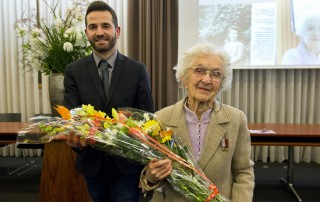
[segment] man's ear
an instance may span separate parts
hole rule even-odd
[[[85,34],[87,39],[88,39],[87,30],[88,29],[84,29]]]
[[[121,30],[119,26],[118,26],[115,31],[116,31],[116,38],[119,39],[120,37],[120,32]]]

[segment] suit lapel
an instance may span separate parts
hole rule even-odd
[[[199,162],[199,165],[204,169],[218,148],[221,143],[222,139],[228,137],[227,135],[227,131],[223,128],[222,129],[221,124],[231,121],[228,114],[224,107],[222,106],[216,99],[213,106],[213,110],[211,114],[210,121],[207,131]]]
[[[171,112],[167,126],[175,130],[175,134],[180,134],[177,136],[181,143],[189,148],[192,148],[189,132],[187,127],[186,120],[183,108],[185,101],[185,99],[182,100],[175,104]]]
[[[182,124],[177,128],[176,132],[177,130],[176,134],[179,134],[178,138],[178,142],[179,140],[181,144],[188,147],[191,153],[192,153],[192,145],[190,139],[190,137],[187,126],[186,124]],[[182,116],[184,117],[180,120],[186,122],[185,116]]]
[[[102,100],[104,100],[106,99],[105,95],[101,81],[101,77],[100,79],[97,69],[97,67],[93,58],[93,55],[92,55],[90,56],[89,56],[86,62],[87,63],[86,66],[89,77],[93,83],[96,88],[97,91],[99,96]]]
[[[203,169],[207,165],[211,158],[214,154],[218,148],[221,143],[222,140],[226,134],[226,131],[222,128],[220,126],[217,119],[215,112],[212,112],[211,115],[210,120],[204,142],[199,162],[199,164]]]

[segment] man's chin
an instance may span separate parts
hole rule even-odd
[[[94,49],[98,52],[103,53],[107,52],[111,49],[108,47],[95,47]]]

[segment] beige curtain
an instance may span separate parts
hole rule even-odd
[[[175,79],[175,74],[173,67],[177,62],[178,38],[178,0],[130,0],[128,3],[128,32],[130,37],[128,37],[128,55],[133,58],[141,62],[145,63],[150,74],[154,102],[156,110],[172,104],[177,101],[177,83]]]
[[[25,121],[35,113],[47,113],[49,108],[48,101],[44,98],[46,98],[47,93],[43,92],[41,87],[38,83],[38,74],[31,72],[24,72],[21,64],[19,64],[17,54],[20,50],[20,45],[22,41],[16,37],[16,35],[13,24],[22,16],[27,17],[31,15],[30,11],[36,7],[36,1],[28,0],[3,0],[0,4],[0,29],[2,30],[0,33],[0,58],[0,113],[8,113],[13,112],[22,114],[22,121]],[[6,147],[0,148],[0,156],[18,156],[22,155],[22,151],[16,148],[15,144],[12,144]],[[41,155],[41,150],[33,150],[26,150],[25,154],[32,156],[33,155]]]
[[[320,69],[306,69],[302,70],[298,69],[285,69],[281,70],[234,70],[233,88],[223,94],[223,102],[231,105],[244,111],[247,116],[249,122],[254,123],[315,123],[320,124],[320,89],[316,86],[320,86]],[[263,146],[255,146],[252,151],[252,159],[265,161],[277,161],[281,162],[287,159],[287,147]],[[294,152],[295,162],[299,162],[303,161],[308,162],[312,161],[320,164],[320,147],[295,147]]]

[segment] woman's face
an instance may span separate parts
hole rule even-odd
[[[197,57],[192,66],[187,70],[186,78],[183,82],[184,86],[188,91],[188,99],[192,99],[195,101],[207,103],[205,102],[213,102],[214,98],[219,90],[222,82],[222,78],[220,79],[213,75],[221,74],[223,77],[222,66],[222,62],[220,58],[216,56],[210,55],[205,56]],[[200,73],[196,71],[199,69],[194,69],[197,67],[207,71],[206,73]],[[209,70],[211,72],[209,75]]]
[[[304,32],[302,37],[303,39],[303,40],[308,47],[312,47],[315,46],[319,47],[320,43],[320,21],[315,21],[309,25],[308,29]]]
[[[230,41],[234,41],[237,40],[238,36],[238,31],[236,30],[230,30],[229,35],[229,37]]]

